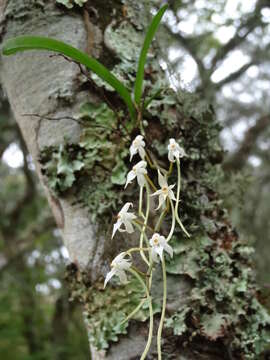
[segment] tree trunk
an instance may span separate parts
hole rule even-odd
[[[136,189],[130,190],[125,198],[122,192],[123,177],[126,173],[128,164],[127,148],[138,129],[132,128],[128,142],[122,134],[124,114],[128,118],[125,107],[117,96],[97,79],[84,76],[80,67],[62,57],[43,52],[28,52],[1,59],[1,81],[34,162],[40,180],[44,186],[51,207],[71,259],[66,273],[73,295],[83,303],[86,327],[88,331],[93,359],[127,360],[138,359],[144,348],[147,337],[147,316],[142,314],[135,320],[130,321],[127,329],[116,326],[141,296],[131,283],[128,287],[110,287],[103,291],[104,277],[109,268],[108,264],[115,255],[127,247],[125,238],[120,236],[111,242],[110,238],[113,216],[125,201],[136,198]],[[167,326],[163,332],[163,344],[164,358],[179,359],[253,359],[258,345],[257,332],[261,342],[269,319],[256,298],[256,291],[249,262],[250,247],[239,242],[236,232],[232,229],[215,188],[223,176],[217,164],[222,160],[222,152],[218,144],[219,127],[210,108],[204,105],[190,94],[174,93],[167,87],[165,76],[159,68],[156,48],[150,57],[146,71],[146,92],[151,93],[153,85],[158,81],[163,93],[152,105],[146,117],[146,138],[153,156],[158,157],[165,163],[164,150],[170,137],[179,138],[189,156],[183,163],[183,190],[181,216],[192,234],[192,240],[187,241],[178,231],[176,239],[182,247],[168,268],[168,285]],[[4,40],[22,34],[44,35],[62,40],[87,52],[115,71],[129,86],[133,83],[139,49],[142,43],[147,14],[141,4],[135,4],[131,1],[109,0],[93,0],[82,9],[68,10],[52,1],[10,0],[1,4],[2,34]],[[154,276],[154,292],[157,299],[155,321],[158,325],[161,293],[159,287],[160,275]],[[100,130],[99,116],[104,116],[103,127],[108,126],[110,116],[116,125],[113,130]],[[154,339],[149,359],[157,359]],[[60,162],[65,165],[65,172],[58,171]],[[98,139],[97,143],[92,133],[93,129]],[[76,168],[75,161],[79,161],[81,165]]]

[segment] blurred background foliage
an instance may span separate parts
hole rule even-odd
[[[162,55],[161,64],[175,88],[183,88],[188,92],[197,92],[199,99],[212,103],[223,129],[221,137],[225,150],[223,167],[225,172],[220,181],[220,191],[223,195],[233,223],[243,239],[255,247],[254,257],[258,281],[261,286],[263,299],[270,309],[269,293],[270,285],[269,273],[270,253],[270,184],[270,100],[269,96],[270,76],[270,0],[169,0],[170,9],[167,13],[163,29],[159,32],[158,45]],[[68,256],[54,222],[41,187],[36,178],[33,164],[12,115],[4,93],[1,93],[0,124],[0,199],[1,205],[0,228],[0,358],[8,360],[35,359],[89,359],[87,339],[79,305],[68,301],[68,295],[64,279],[64,271]],[[160,6],[161,0],[151,0],[152,10]]]

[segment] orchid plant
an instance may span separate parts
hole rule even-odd
[[[139,199],[137,215],[129,210],[134,205],[129,202],[124,205],[117,215],[117,220],[113,227],[112,239],[117,231],[132,234],[137,229],[139,233],[138,240],[138,246],[130,248],[116,256],[111,264],[111,269],[106,276],[104,283],[105,288],[115,275],[125,285],[128,281],[128,276],[134,276],[141,284],[145,292],[145,296],[137,307],[125,320],[126,321],[137,313],[147,300],[150,320],[147,343],[140,360],[144,360],[149,352],[153,336],[153,310],[151,293],[152,289],[152,279],[156,264],[161,262],[163,278],[163,296],[161,316],[157,336],[157,344],[158,360],[161,360],[161,339],[167,299],[167,286],[165,252],[173,258],[173,248],[169,243],[172,237],[177,222],[185,235],[190,236],[179,218],[178,211],[180,196],[181,177],[180,166],[180,159],[186,155],[184,150],[174,139],[170,139],[168,149],[169,170],[165,170],[159,166],[157,162],[152,160],[150,155],[146,149],[146,144],[143,137],[144,132],[142,119],[145,111],[151,102],[159,93],[149,98],[144,97],[143,90],[144,70],[148,51],[164,14],[169,6],[165,3],[153,18],[146,34],[139,58],[134,87],[132,93],[113,73],[97,60],[85,53],[59,40],[37,36],[21,36],[7,40],[4,44],[2,50],[3,55],[12,55],[18,52],[33,50],[49,50],[63,55],[93,72],[113,88],[122,99],[127,108],[131,122],[125,127],[129,130],[139,126],[142,133],[135,138],[130,146],[130,162],[134,156],[139,155],[140,161],[134,165],[127,175],[125,188],[136,179],[139,186]],[[159,202],[158,207],[154,210],[159,216],[153,229],[148,225],[149,221],[151,200],[158,196]],[[146,272],[141,271],[133,265],[132,256],[137,252],[148,267]],[[171,228],[168,234],[162,234],[161,226],[167,213],[171,213]],[[168,184],[169,178],[173,170],[174,163],[176,163],[177,171],[177,179],[176,196],[174,192],[175,184]],[[157,179],[150,178],[147,171],[148,165],[157,172]],[[82,4],[84,0],[78,0],[74,2]],[[69,1],[59,0],[58,2],[70,3]],[[155,186],[156,179],[159,185],[160,189]],[[152,232],[150,241],[149,228]]]
[[[185,151],[174,139],[170,139],[168,147],[169,170],[165,170],[159,166],[157,162],[152,161],[149,153],[145,148],[146,144],[142,135],[138,135],[133,141],[130,147],[130,161],[137,153],[142,160],[133,166],[131,171],[128,172],[126,181],[125,188],[136,178],[139,186],[139,197],[137,214],[128,211],[133,205],[130,201],[124,205],[117,215],[117,220],[113,227],[112,237],[114,237],[117,231],[121,232],[134,233],[138,230],[138,246],[130,248],[116,256],[111,264],[111,270],[107,274],[104,283],[104,289],[114,276],[119,277],[120,283],[125,284],[128,282],[128,276],[135,276],[141,284],[145,292],[145,297],[131,314],[130,313],[124,321],[125,322],[137,313],[147,300],[150,320],[148,339],[141,360],[144,360],[149,352],[153,337],[153,314],[152,297],[151,293],[152,289],[152,280],[155,269],[155,264],[161,263],[162,267],[163,281],[163,296],[161,316],[157,336],[157,345],[158,359],[162,360],[161,343],[162,330],[165,318],[167,295],[166,262],[165,255],[166,253],[173,257],[173,248],[169,243],[174,233],[176,221],[184,232],[186,236],[190,236],[180,220],[178,213],[178,207],[180,199],[181,174],[180,171],[180,159],[186,155]],[[160,214],[154,226],[148,226],[151,203],[151,198],[157,195],[159,199],[159,206],[152,211]],[[147,266],[147,271],[143,272],[133,265],[132,257],[137,251]],[[161,234],[161,228],[165,215],[170,211],[171,217],[171,227],[168,234]],[[173,190],[176,184],[168,185],[168,181],[173,169],[174,163],[176,163],[178,176],[176,192],[176,197]],[[149,165],[156,170],[157,179],[151,179],[147,173],[147,166]],[[157,180],[160,187],[159,191],[154,184]],[[154,219],[152,219],[151,224],[153,224]],[[152,232],[150,237],[148,232]]]

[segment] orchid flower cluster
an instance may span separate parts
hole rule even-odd
[[[153,312],[151,292],[152,280],[155,264],[161,263],[162,267],[163,281],[163,299],[161,316],[157,336],[157,345],[158,359],[162,360],[161,351],[161,338],[165,315],[167,296],[167,287],[165,254],[166,252],[172,259],[173,255],[173,248],[169,243],[172,237],[177,222],[188,238],[189,234],[183,225],[178,214],[178,207],[180,199],[181,174],[180,169],[180,159],[186,155],[184,149],[173,139],[169,139],[168,151],[169,169],[166,170],[159,166],[157,162],[152,160],[150,155],[145,148],[145,142],[142,135],[138,135],[133,141],[130,147],[130,162],[136,154],[142,159],[127,173],[125,188],[136,179],[140,190],[139,195],[138,214],[131,212],[133,205],[131,202],[127,202],[122,208],[117,216],[117,220],[113,227],[112,238],[114,237],[117,231],[122,232],[133,233],[138,229],[139,237],[139,242],[138,247],[131,248],[115,257],[111,264],[111,270],[105,277],[104,288],[114,276],[118,277],[122,284],[128,284],[128,275],[135,276],[142,286],[145,292],[145,296],[133,312],[127,316],[123,323],[132,317],[138,312],[146,301],[148,305],[150,321],[148,338],[146,346],[140,360],[145,359],[150,349],[153,336]],[[154,227],[150,227],[148,224],[152,197],[158,197],[158,205],[155,211],[158,219]],[[139,271],[132,262],[132,255],[138,251],[147,268],[146,272]],[[168,234],[161,234],[161,227],[164,219],[169,212],[171,215],[171,227]],[[174,192],[176,184],[168,184],[169,177],[173,171],[173,167],[176,162],[178,177],[176,191],[176,196]],[[157,178],[160,189],[156,188],[154,183],[149,176],[147,169],[148,165],[157,172]]]

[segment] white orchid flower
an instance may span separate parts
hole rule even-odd
[[[145,143],[142,135],[138,135],[133,141],[131,146],[130,147],[130,161],[132,160],[133,156],[139,152],[140,157],[143,159],[145,158],[145,149],[144,151]]]
[[[145,183],[146,182],[145,177],[144,175],[148,173],[147,172],[146,168],[147,164],[146,162],[142,160],[134,166],[133,166],[132,170],[128,173],[126,182],[125,187],[126,188],[129,183],[131,183],[137,176],[137,180],[140,187],[142,187]]]
[[[168,146],[168,157],[170,162],[174,162],[176,158],[177,159],[181,158],[185,156],[186,156],[185,150],[181,147],[179,145],[175,140],[176,139],[172,138],[169,140],[170,142]]]
[[[120,280],[121,283],[126,284],[127,282],[127,278],[126,271],[130,268],[132,264],[130,260],[125,259],[126,254],[124,251],[115,257],[111,264],[111,270],[106,276],[104,283],[104,288],[105,288],[107,284],[111,279],[114,275],[118,276]]]
[[[125,204],[120,211],[117,216],[117,221],[114,225],[113,229],[112,238],[113,238],[117,230],[118,230],[121,232],[126,232],[130,233],[134,232],[134,229],[132,223],[132,219],[133,221],[136,217],[133,213],[129,213],[128,211],[130,206],[132,207],[134,205],[130,202],[129,202]],[[121,227],[122,223],[125,227],[125,229],[122,229]]]
[[[176,184],[172,185],[169,186],[165,177],[158,171],[158,181],[161,188],[161,189],[152,194],[151,196],[159,195],[159,204],[156,210],[160,208],[162,205],[162,204],[166,202],[167,197],[172,200],[176,200],[175,196],[172,190],[175,185]]]
[[[158,254],[160,258],[162,261],[163,251],[166,251],[172,258],[173,256],[173,250],[171,246],[169,245],[168,244],[164,236],[159,235],[161,234],[156,233],[155,232],[150,240],[151,252],[152,258],[155,262],[159,262]]]

